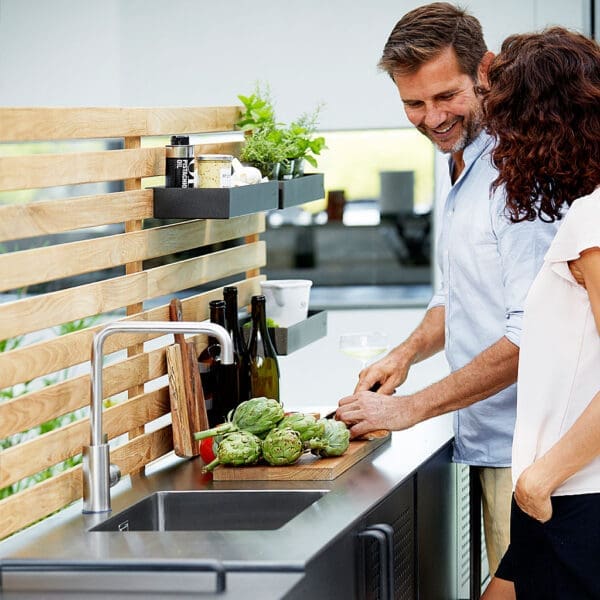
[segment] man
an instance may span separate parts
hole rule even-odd
[[[438,247],[443,283],[432,299],[422,321],[413,333],[381,360],[361,371],[354,395],[341,399],[336,416],[350,425],[352,437],[380,428],[400,430],[432,417],[454,410],[455,461],[472,465],[478,472],[482,486],[485,537],[490,570],[493,574],[508,544],[511,492],[511,448],[516,406],[516,381],[523,302],[555,232],[555,226],[538,221],[512,224],[504,213],[503,190],[489,191],[497,174],[489,159],[494,140],[483,130],[481,105],[477,90],[486,84],[486,71],[494,55],[486,49],[480,23],[464,11],[447,3],[432,3],[409,12],[397,23],[387,42],[379,65],[394,80],[410,122],[448,156],[449,171],[441,216],[441,229]],[[452,374],[417,393],[404,396],[390,396],[405,380],[411,366],[444,349]],[[368,390],[380,385],[377,393]]]

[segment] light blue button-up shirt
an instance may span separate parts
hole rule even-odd
[[[445,305],[445,354],[452,371],[459,369],[504,336],[519,346],[524,302],[530,286],[542,264],[545,253],[556,232],[557,224],[544,223],[540,220],[511,223],[507,216],[502,189],[491,193],[490,184],[498,175],[491,162],[493,139],[483,131],[463,152],[465,168],[454,185],[449,177],[440,199],[443,212],[439,213],[441,226],[438,243],[438,260],[442,275],[440,288],[431,300],[429,307]],[[484,400],[454,412],[455,447],[453,456],[456,462],[485,466],[510,466],[512,441],[516,410],[516,384]],[[450,174],[453,165],[450,159]]]

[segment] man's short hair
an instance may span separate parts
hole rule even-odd
[[[487,49],[480,22],[461,8],[445,2],[435,2],[415,9],[405,14],[393,29],[385,45],[378,67],[389,74],[393,79],[394,74],[408,74],[416,72],[423,64],[435,58],[448,47],[452,47],[456,54],[460,68],[466,74],[470,76],[473,81],[477,81],[477,69]]]

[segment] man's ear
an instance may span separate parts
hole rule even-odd
[[[488,73],[491,63],[495,56],[494,52],[487,51],[482,58],[478,67],[478,82],[481,87],[485,88],[489,87]]]

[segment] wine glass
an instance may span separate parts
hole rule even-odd
[[[388,346],[388,340],[386,334],[376,331],[371,332],[362,332],[341,334],[339,342],[339,348],[341,352],[356,359],[360,360],[363,369],[366,367],[369,361],[385,353]]]

